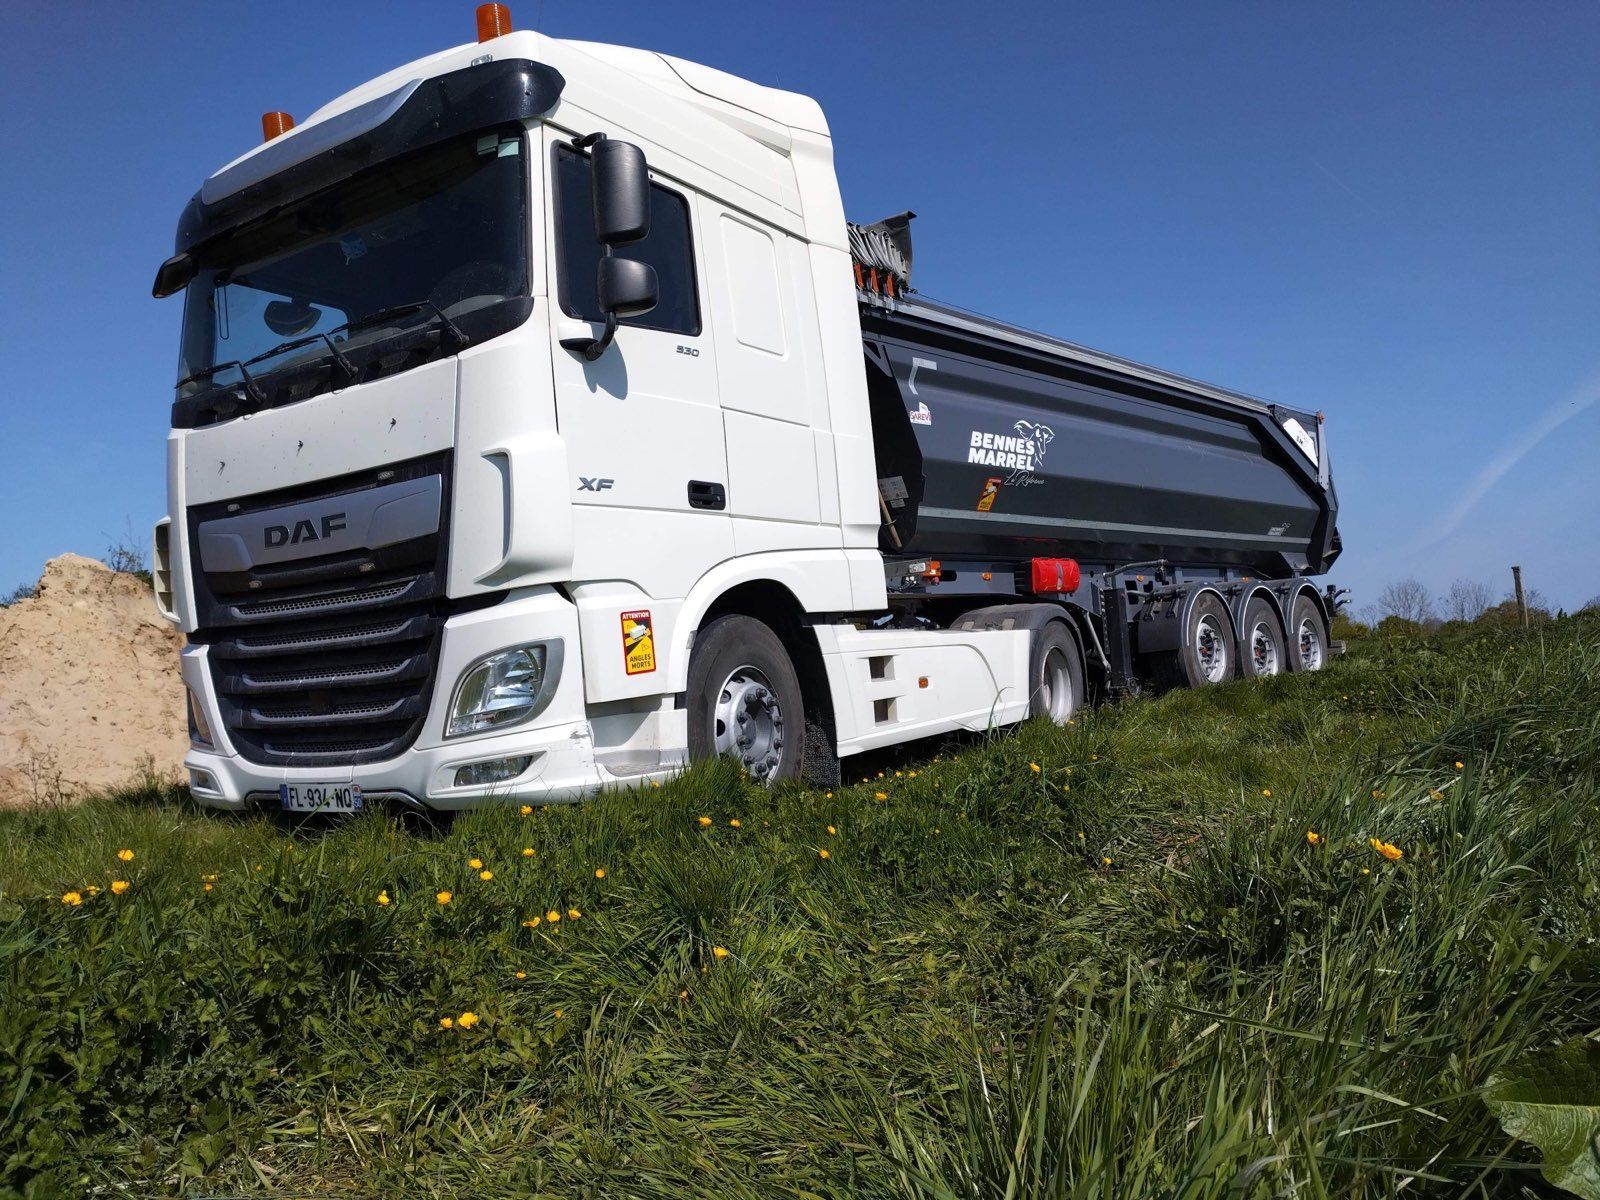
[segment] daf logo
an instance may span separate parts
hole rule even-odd
[[[288,525],[270,525],[264,528],[265,544],[269,549],[326,539],[334,533],[347,529],[346,513],[339,512],[323,515],[320,521],[320,533],[311,520],[303,519],[296,522],[292,527]]]

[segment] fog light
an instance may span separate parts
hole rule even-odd
[[[454,786],[475,786],[503,782],[515,778],[527,769],[532,760],[532,755],[524,755],[480,762],[458,768],[455,775]]]
[[[203,706],[193,689],[187,689],[190,739],[193,745],[209,749],[214,747],[213,735],[206,718]]]
[[[191,791],[197,791],[213,793],[219,793],[220,789],[214,776],[208,771],[197,769],[189,769],[189,784]]]
[[[559,678],[562,656],[562,642],[554,640],[505,649],[477,661],[462,674],[454,693],[445,735],[451,737],[501,729],[524,722],[539,714],[549,702]]]

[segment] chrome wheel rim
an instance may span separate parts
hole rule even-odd
[[[1196,628],[1195,643],[1196,654],[1203,674],[1208,682],[1217,683],[1226,678],[1229,665],[1225,637],[1218,621],[1214,616],[1207,614],[1201,617]]]
[[[775,692],[766,676],[754,666],[741,665],[729,673],[717,693],[713,713],[713,743],[717,754],[734,757],[754,779],[767,780],[775,776],[782,761],[784,742],[784,718]]]
[[[1311,617],[1304,617],[1297,627],[1298,651],[1302,669],[1307,670],[1318,670],[1323,665],[1324,655],[1320,630],[1315,619]]]
[[[1281,669],[1278,644],[1267,621],[1263,619],[1257,622],[1251,630],[1250,647],[1254,673],[1258,675],[1277,675]]]
[[[1039,687],[1043,711],[1051,721],[1059,725],[1064,723],[1071,717],[1075,707],[1075,698],[1070,663],[1065,652],[1058,646],[1050,649],[1045,656],[1042,665]]]

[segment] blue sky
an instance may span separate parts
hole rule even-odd
[[[1332,576],[1369,603],[1384,582],[1410,572],[1439,587],[1460,574],[1506,588],[1513,561],[1551,601],[1573,606],[1600,592],[1600,6],[1592,3],[1193,4],[615,3],[515,0],[518,27],[655,48],[819,98],[832,123],[847,211],[858,220],[916,209],[917,283],[923,292],[1098,347],[1327,414],[1347,553]],[[0,78],[7,80],[7,116],[0,124],[0,331],[10,392],[0,404],[1,589],[35,578],[45,558],[69,549],[96,555],[130,523],[141,539],[164,508],[163,454],[179,309],[148,296],[180,209],[204,176],[257,141],[263,109],[304,115],[340,91],[404,61],[473,36],[469,0],[383,3],[8,4],[0,18]]]

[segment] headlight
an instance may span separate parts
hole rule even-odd
[[[191,743],[199,747],[210,748],[214,747],[214,739],[198,696],[192,689],[186,689],[188,698],[189,730]]]
[[[455,689],[445,736],[452,737],[500,729],[524,722],[541,712],[553,694],[560,673],[562,643],[558,640],[508,648],[481,659],[465,670]]]

